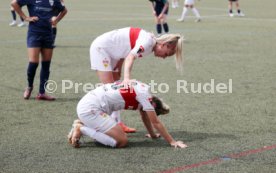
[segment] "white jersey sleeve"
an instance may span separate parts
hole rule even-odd
[[[132,53],[135,57],[136,58],[143,57],[152,53],[153,49],[153,48],[156,43],[154,36],[150,33],[143,30],[141,30],[135,44],[135,46],[131,51],[131,55]]]
[[[136,94],[136,99],[140,104],[142,106],[142,110],[145,111],[154,111],[154,108],[150,102],[150,101],[152,97],[150,93],[149,92],[149,88],[151,88],[147,85],[143,83],[137,82],[137,86],[135,86]]]

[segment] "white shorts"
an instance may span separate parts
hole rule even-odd
[[[113,70],[119,61],[111,58],[110,57],[109,53],[104,50],[105,49],[97,46],[98,45],[92,44],[90,48],[90,55],[91,69],[94,70],[103,71],[118,72],[118,69]]]
[[[95,130],[100,132],[105,133],[115,126],[116,126],[117,123],[116,122],[111,116],[104,112],[99,108],[97,108],[99,104],[97,98],[92,96],[91,98],[90,96],[91,101],[87,104],[84,99],[80,101],[77,107],[77,113],[79,118],[84,125]]]
[[[108,114],[98,110],[96,111],[97,110],[93,111],[92,110],[91,114],[84,114],[78,115],[78,116],[82,123],[86,126],[102,133],[106,133],[107,132],[111,129],[117,124],[113,118],[109,115]]]
[[[185,0],[184,4],[187,5],[194,5],[194,0]]]

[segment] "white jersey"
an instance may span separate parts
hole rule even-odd
[[[80,101],[78,104],[77,109],[78,114],[88,114],[94,111],[100,110],[110,115],[114,111],[125,109],[135,110],[142,107],[143,111],[155,111],[150,101],[152,96],[149,92],[149,86],[136,80],[133,84],[132,89],[126,89],[119,83],[114,83],[106,84],[95,89],[86,94]]]
[[[97,46],[106,50],[110,56],[110,58],[120,60],[118,59],[126,58],[127,56],[130,52],[136,57],[143,57],[148,54],[152,53],[155,42],[154,36],[150,33],[146,32],[146,31],[139,28],[135,28],[127,27],[128,28],[124,28],[111,31],[104,34],[96,38],[94,42],[91,44],[96,44]]]
[[[90,49],[90,53],[91,69],[95,70],[104,71],[113,71],[117,63],[121,59],[125,59],[128,55],[130,53],[136,58],[145,56],[151,54],[156,43],[155,36],[150,33],[138,28],[127,27],[125,28],[114,30],[106,33],[96,38],[91,45]]]

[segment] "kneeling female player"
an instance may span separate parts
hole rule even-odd
[[[185,148],[188,146],[181,141],[174,140],[157,116],[161,114],[167,114],[169,111],[169,107],[158,98],[150,95],[149,86],[143,83],[136,81],[132,81],[132,87],[126,89],[122,83],[109,83],[95,89],[86,94],[79,102],[77,108],[77,112],[79,120],[75,120],[71,131],[68,136],[69,142],[73,146],[77,148],[80,147],[79,139],[83,135],[88,136],[105,145],[118,148],[125,147],[127,144],[127,136],[121,128],[110,115],[113,111],[124,110],[122,109],[139,110],[140,112],[141,118],[151,138],[157,138],[160,136],[154,132],[153,128],[155,128],[166,141],[173,147]]]

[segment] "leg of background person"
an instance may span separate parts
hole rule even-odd
[[[8,25],[12,26],[15,26],[16,24],[16,13],[13,8],[11,8],[12,20],[12,22]]]
[[[245,16],[241,11],[240,8],[239,3],[240,2],[236,1],[236,7],[238,15],[242,17]]]
[[[160,20],[159,21],[156,15],[155,19],[156,23],[156,30],[158,35],[160,36],[162,33],[162,26]]]
[[[51,96],[49,96],[45,94],[45,90],[50,73],[50,66],[53,53],[53,49],[49,48],[42,48],[41,50],[42,58],[41,67],[40,78],[40,82],[39,93],[37,97],[38,100],[46,100],[51,101],[55,100],[55,98]]]
[[[232,1],[229,0],[229,16],[231,17],[235,16],[233,15],[232,6],[233,5]]]
[[[20,19],[21,20],[19,24],[16,26],[21,27],[25,26],[24,20],[21,16]]]
[[[237,0],[235,4],[236,4],[236,9],[239,10],[239,2]]]
[[[24,99],[29,99],[30,96],[33,89],[33,85],[34,79],[39,62],[39,54],[41,49],[39,48],[28,48],[28,56],[29,61],[27,71],[27,76],[28,86],[25,90],[24,95],[23,94]]]
[[[163,28],[166,34],[167,33],[169,32],[169,27],[167,23],[166,18],[167,18],[165,14],[162,22],[163,24]]]
[[[179,21],[184,21],[186,16],[188,12],[188,7],[185,5],[183,8],[183,10],[181,16],[178,20]]]
[[[199,22],[201,18],[201,17],[197,9],[192,5],[191,4],[191,9],[194,14],[195,15],[197,19],[196,22]]]
[[[162,27],[160,23],[157,23],[156,26],[156,30],[158,35],[161,35],[162,33]]]

